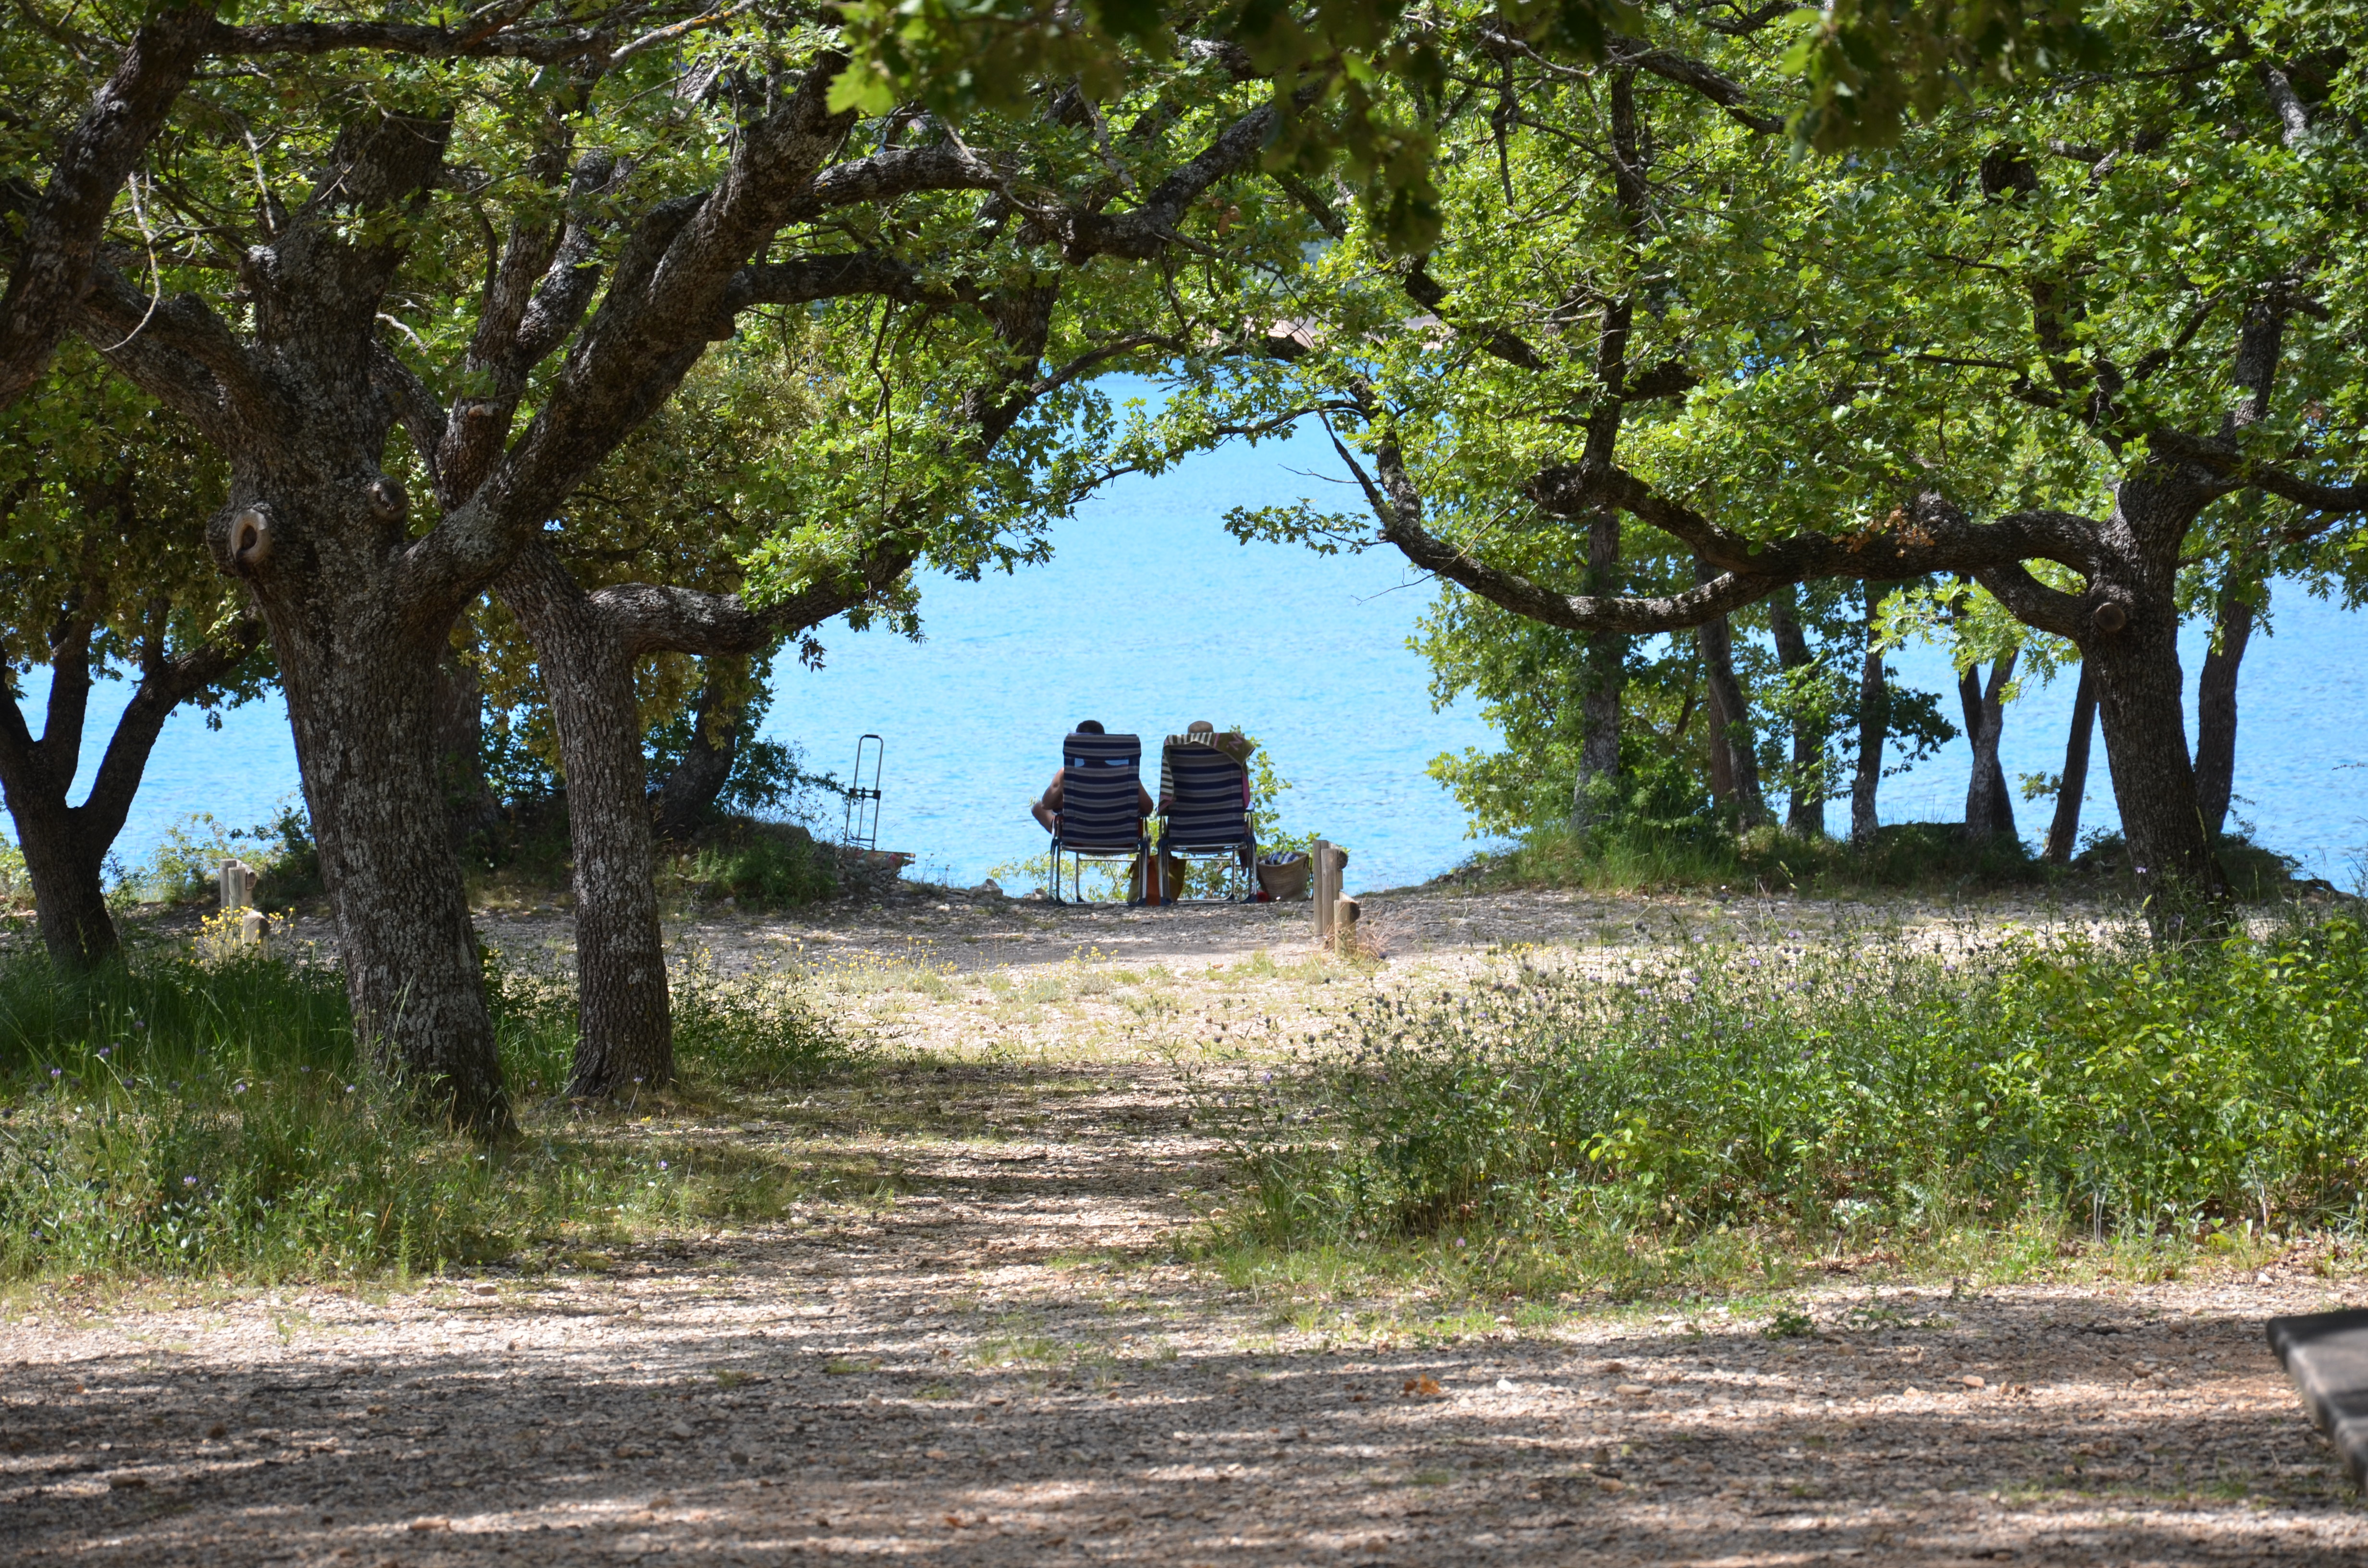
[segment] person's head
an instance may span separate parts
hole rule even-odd
[[[1186,733],[1188,738],[1206,744],[1208,740],[1212,739],[1215,733],[1215,729],[1212,723],[1207,721],[1194,721],[1188,725]]]
[[[1099,735],[1106,733],[1103,725],[1100,722],[1088,719],[1078,722],[1076,726],[1075,733]]]

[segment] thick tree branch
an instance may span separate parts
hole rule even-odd
[[[1404,268],[1402,275],[1406,293],[1418,304],[1440,316],[1452,330],[1474,338],[1486,352],[1519,368],[1540,373],[1550,368],[1531,346],[1515,335],[1502,328],[1473,329],[1459,326],[1445,315],[1446,290],[1427,271],[1427,258],[1418,257]]]
[[[1763,541],[1720,528],[1693,508],[1661,495],[1635,476],[1615,467],[1572,465],[1541,471],[1527,487],[1531,499],[1553,515],[1577,518],[1608,503],[1675,537],[1716,567],[1788,582],[1837,576],[1894,581],[1930,572],[1975,572],[1995,564],[2037,558],[2057,561],[2087,574],[2094,558],[2094,524],[2074,514],[2040,510],[2010,514],[1989,523],[1975,523],[1938,494],[1927,493],[1893,513],[1885,527],[1845,535],[1805,534]]]
[[[811,585],[761,608],[750,608],[738,594],[721,595],[666,585],[629,584],[597,590],[588,597],[593,607],[610,620],[627,650],[636,655],[666,651],[709,656],[761,653],[778,642],[870,600],[894,585],[918,558],[919,543],[913,536],[901,536],[874,547],[850,574]]]
[[[155,20],[137,30],[118,68],[61,146],[44,187],[27,206],[23,233],[0,304],[0,408],[14,403],[37,379],[61,337],[75,324],[74,307],[85,289],[113,201],[198,67],[217,28],[213,4],[199,0],[185,6],[163,8]]]
[[[1199,154],[1171,173],[1133,209],[1115,215],[1059,206],[1028,207],[1032,225],[1049,240],[1059,244],[1069,261],[1076,264],[1104,255],[1146,261],[1158,256],[1167,244],[1181,238],[1178,226],[1191,204],[1218,181],[1252,166],[1273,133],[1277,114],[1271,106],[1262,106],[1235,120]]]
[[[2252,487],[2325,514],[2329,523],[2341,516],[2368,512],[2368,484],[2329,485],[2302,479],[2278,465],[2248,457],[2233,442],[2201,438],[2179,431],[2157,430],[2147,437],[2153,449],[2194,464],[2227,482],[2231,488]]]
[[[745,129],[723,176],[711,190],[661,204],[645,214],[620,256],[601,304],[570,352],[532,423],[468,499],[408,551],[406,574],[464,594],[497,573],[546,514],[553,498],[566,494],[669,395],[714,335],[730,330],[726,298],[737,272],[760,252],[843,139],[854,117],[826,108],[828,88],[845,60],[827,51],[814,61],[780,108]]]
[[[245,615],[223,637],[202,643],[175,657],[156,659],[143,676],[113,732],[86,801],[73,810],[95,842],[110,842],[120,832],[140,785],[150,755],[164,724],[182,703],[228,676],[261,642],[265,628],[259,617]]]
[[[1759,134],[1773,134],[1785,129],[1783,116],[1760,113],[1751,108],[1748,92],[1739,84],[1702,62],[1629,39],[1615,39],[1610,54],[1614,62],[1634,66],[1657,77],[1689,88],[1726,112],[1731,119]]]
[[[2091,608],[2085,599],[2048,587],[2017,561],[1978,569],[1971,574],[2021,621],[2038,630],[2078,641],[2092,631]]]

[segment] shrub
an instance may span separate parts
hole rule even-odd
[[[713,839],[674,859],[665,870],[664,881],[675,892],[700,900],[732,899],[747,908],[775,910],[824,901],[839,891],[834,863],[802,828],[739,819],[727,822]]]
[[[2236,1221],[2349,1222],[2361,1213],[2368,1128],[2368,941],[2347,916],[2196,951],[2013,942],[1957,957],[1900,946],[1705,948],[1604,980],[1535,966],[1452,995],[1375,1001],[1358,1020],[1352,1046],[1315,1051],[1253,1095],[1204,1094],[1211,1116],[1230,1126],[1258,1195],[1252,1223],[1268,1241],[1484,1229],[1566,1238],[1767,1226],[1813,1240],[1862,1228],[1918,1231],[2024,1218],[2147,1234],[2185,1234]]]

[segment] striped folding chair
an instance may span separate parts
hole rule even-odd
[[[1148,869],[1149,841],[1140,799],[1141,743],[1136,735],[1072,733],[1063,743],[1062,800],[1052,846],[1054,903],[1068,903],[1061,896],[1063,855],[1072,858],[1071,890],[1082,903],[1082,861],[1124,858]],[[1140,903],[1140,896],[1130,895],[1129,903]]]
[[[1249,819],[1246,767],[1240,760],[1211,745],[1169,743],[1163,750],[1163,774],[1167,798],[1159,846],[1162,856],[1186,861],[1221,859],[1229,868],[1228,885],[1238,889],[1226,898],[1246,903],[1254,895],[1255,839]]]

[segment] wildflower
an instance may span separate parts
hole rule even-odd
[[[51,1067],[50,1075],[54,1079],[63,1075],[63,1071],[61,1068]]]
[[[182,1177],[185,1187],[192,1187],[198,1185],[198,1178],[193,1175],[188,1175]]]
[[[100,1048],[96,1053],[97,1057],[103,1060],[109,1056],[111,1048]]]
[[[356,1092],[356,1085],[348,1084],[346,1087],[346,1092],[349,1094]]]
[[[668,1167],[668,1162],[662,1160],[658,1162],[657,1168],[661,1171],[666,1171]]]
[[[233,1085],[233,1094],[244,1094],[249,1086],[244,1081]]]

